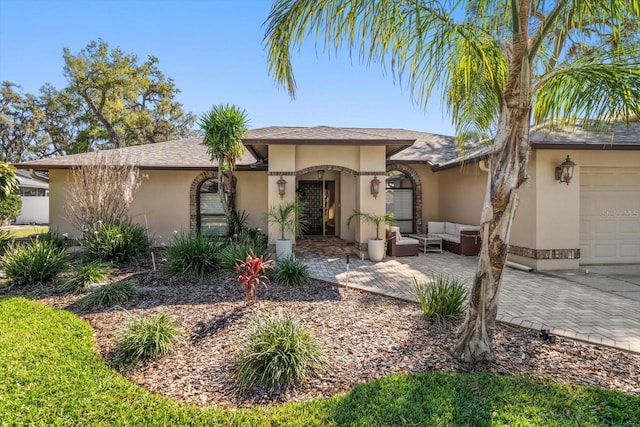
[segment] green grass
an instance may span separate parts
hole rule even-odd
[[[49,232],[49,226],[38,226],[34,225],[27,228],[15,228],[9,229],[12,238],[21,238],[47,233]]]
[[[66,426],[71,425],[110,426],[114,425],[151,426],[285,426],[339,426],[452,425],[585,426],[594,425],[637,426],[640,419],[640,397],[589,387],[566,386],[519,376],[483,374],[431,373],[412,375],[395,375],[355,387],[348,395],[269,407],[229,411],[218,408],[201,408],[175,402],[150,393],[128,381],[113,369],[109,368],[95,351],[89,326],[75,315],[21,298],[0,298],[0,425]]]

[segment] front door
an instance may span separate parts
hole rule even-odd
[[[323,235],[323,188],[322,181],[300,181],[298,187],[299,196],[304,205],[303,215],[308,222],[308,226],[305,235]]]

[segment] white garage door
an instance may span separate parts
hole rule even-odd
[[[580,176],[581,186],[580,190],[581,208],[580,240],[581,264],[640,263],[640,170],[636,168],[581,168]]]

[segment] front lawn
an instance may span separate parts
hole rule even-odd
[[[10,232],[10,237],[15,239],[28,237],[30,236],[44,234],[49,231],[49,226],[28,225],[30,226],[14,226],[2,227]]]
[[[54,309],[40,303],[17,297],[0,299],[0,425],[171,425],[355,425],[543,425],[640,425],[640,397],[593,387],[554,384],[550,381],[534,380],[525,376],[431,372],[411,375],[394,375],[358,386],[348,393],[330,398],[248,409],[226,410],[213,407],[199,408],[154,395],[128,381],[105,363],[101,356],[95,352],[92,332],[87,323],[70,312]]]

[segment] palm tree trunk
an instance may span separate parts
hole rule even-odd
[[[529,113],[517,107],[510,111],[505,108],[500,120],[500,126],[494,142],[494,150],[490,162],[490,170],[487,185],[487,192],[483,206],[481,232],[482,244],[476,273],[470,294],[469,306],[465,321],[460,330],[460,338],[454,350],[454,356],[467,363],[493,360],[492,341],[498,305],[498,299],[502,276],[508,252],[508,239],[517,204],[518,189],[526,180],[526,171],[529,153],[528,141]]]

